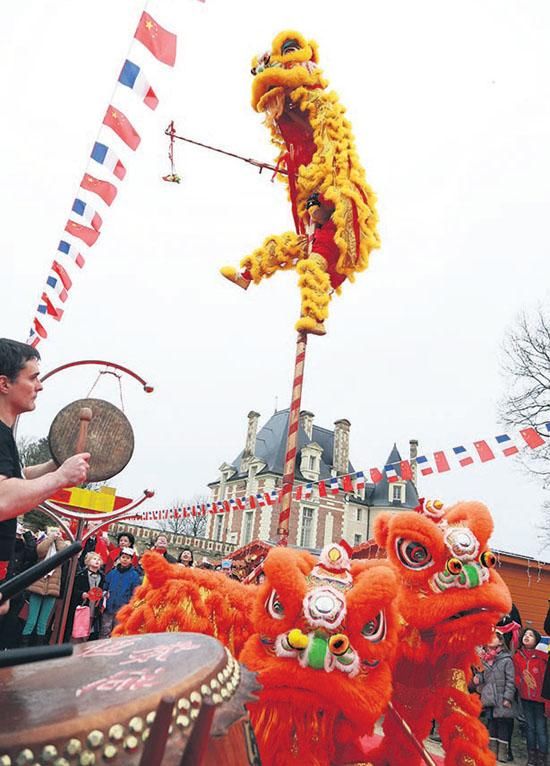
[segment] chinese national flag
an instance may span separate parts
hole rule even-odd
[[[176,57],[177,39],[176,35],[166,30],[157,23],[149,14],[144,11],[137,27],[134,37],[142,43],[159,61],[170,66],[174,66]]]
[[[141,138],[126,116],[118,109],[110,105],[106,112],[103,122],[106,126],[111,128],[132,150],[136,150],[139,145]]]
[[[411,466],[409,460],[402,460],[400,464],[400,471],[402,480],[412,480],[413,476]]]
[[[494,454],[490,447],[485,440],[482,440],[474,442],[474,446],[482,462],[486,462],[495,458]]]
[[[377,483],[381,481],[383,477],[382,474],[379,469],[375,468],[371,468],[370,471],[371,481],[372,479],[373,483]]]
[[[112,184],[106,181],[98,179],[86,173],[83,177],[81,184],[81,188],[97,194],[107,205],[111,205],[117,194],[117,188]]]
[[[342,478],[342,488],[344,492],[353,492],[353,486],[351,476],[345,474]]]
[[[436,467],[438,472],[445,472],[450,470],[449,464],[445,454],[443,451],[434,452],[434,458]]]
[[[34,318],[33,322],[36,333],[43,339],[47,338],[47,332],[46,330],[38,320],[37,318]]]
[[[82,240],[88,246],[93,246],[99,237],[99,232],[92,228],[87,227],[70,220],[69,220],[65,227],[65,231]]]
[[[532,427],[528,427],[520,430],[520,434],[528,446],[533,449],[538,447],[544,444],[545,442],[544,438],[540,436],[536,430]]]

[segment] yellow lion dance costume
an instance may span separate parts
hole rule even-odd
[[[227,265],[220,270],[224,276],[244,289],[281,269],[296,268],[300,276],[301,314],[295,329],[323,336],[331,294],[347,279],[353,281],[355,273],[367,269],[370,251],[378,246],[376,197],[367,184],[355,150],[351,128],[335,93],[325,90],[328,84],[318,66],[317,44],[295,31],[284,31],[275,37],[271,50],[253,60],[252,106],[259,112],[265,113],[272,140],[278,149],[277,168],[287,183],[296,231],[268,237],[262,246],[241,261],[241,271]]]

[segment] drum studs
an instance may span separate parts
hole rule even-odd
[[[124,743],[124,749],[131,752],[136,750],[139,745],[139,741],[134,735],[130,735],[125,738]]]
[[[94,766],[96,761],[96,757],[94,753],[85,749],[80,756],[79,762],[79,766]]]
[[[190,723],[191,723],[190,718],[185,715],[178,715],[176,719],[176,725],[179,727],[184,728],[184,729],[189,727]]]
[[[89,747],[95,749],[101,747],[104,743],[104,737],[103,733],[99,730],[92,730],[88,735],[87,739],[87,743]]]
[[[53,761],[57,757],[58,753],[57,748],[52,745],[46,745],[42,751],[42,759],[45,763],[49,763]]]
[[[139,734],[143,732],[144,726],[144,722],[142,718],[138,716],[134,716],[130,721],[128,725],[131,732],[135,734]]]
[[[216,693],[214,693],[212,697],[212,700],[215,705],[221,704],[223,700],[220,694]]]
[[[189,700],[185,698],[180,698],[177,703],[178,710],[189,710],[191,706],[191,704]]]
[[[146,742],[150,734],[150,729],[148,728],[146,728],[141,736],[142,742]]]
[[[65,752],[69,757],[75,756],[80,754],[82,750],[82,745],[79,739],[75,738],[71,738],[68,742],[65,748]]]
[[[208,696],[212,694],[211,690],[209,686],[205,684],[204,683],[201,687],[201,694],[204,696]]]
[[[224,679],[224,676],[222,672],[220,672],[217,674],[217,678],[220,684],[223,683]]]
[[[12,762],[11,758],[7,755],[2,755],[0,758],[0,766],[12,766]]]
[[[190,699],[191,703],[196,705],[200,705],[202,701],[202,698],[200,693],[196,691],[192,691],[190,695]]]
[[[223,699],[226,700],[228,699],[229,695],[227,688],[223,687],[220,692]]]
[[[123,739],[125,731],[123,726],[120,724],[116,724],[110,727],[108,734],[109,739],[115,742],[119,742]]]
[[[16,762],[16,766],[27,766],[33,763],[34,759],[34,754],[30,749],[26,748],[27,749],[22,750],[17,757]]]
[[[147,714],[146,719],[146,723],[149,727],[150,726],[152,725],[155,719],[156,713],[155,711],[152,711]]]
[[[210,682],[210,686],[212,690],[219,690],[220,686],[219,682],[215,679],[212,679]]]
[[[115,759],[118,753],[118,748],[112,744],[107,744],[103,751],[103,759],[107,761],[111,761]]]
[[[190,712],[189,714],[191,719],[194,720],[195,720],[198,718],[200,710],[197,708],[193,708]]]
[[[64,757],[60,757],[55,760],[53,766],[70,766],[70,765],[69,761],[65,758]]]

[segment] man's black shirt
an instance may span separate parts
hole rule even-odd
[[[19,456],[12,429],[0,420],[0,475],[10,478],[22,478],[22,474]],[[5,521],[0,521],[0,561],[6,561],[10,560],[14,548],[17,524],[16,518]]]

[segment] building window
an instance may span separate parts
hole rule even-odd
[[[314,514],[314,509],[309,507],[302,508],[302,521],[300,537],[300,547],[307,548],[312,547],[313,518]]]
[[[218,541],[218,542],[222,540],[223,522],[223,514],[217,514],[215,517],[214,532],[213,536],[214,540]]]
[[[313,471],[315,471],[317,466],[316,465],[317,461],[316,456],[310,454],[309,459],[309,469]]]
[[[397,502],[402,502],[403,498],[402,497],[402,493],[403,487],[399,485],[393,485],[391,486],[392,492],[392,498],[391,496],[392,501]]]
[[[242,545],[246,544],[250,542],[252,538],[254,511],[247,511],[244,515],[244,523],[243,538]]]
[[[358,522],[362,522],[362,508],[357,508],[356,511],[356,521]]]
[[[357,546],[361,544],[362,540],[362,535],[360,534],[355,534],[354,537],[354,546]]]

